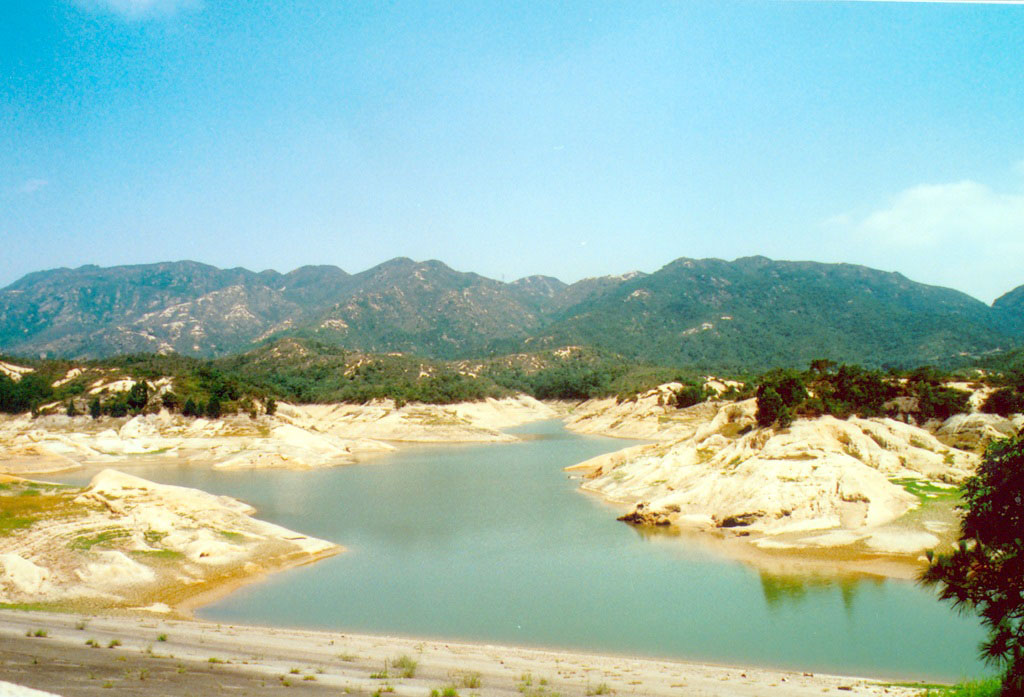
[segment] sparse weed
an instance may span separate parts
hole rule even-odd
[[[369,677],[372,679],[388,679],[388,662],[385,658],[384,666],[383,670],[377,672],[371,673]]]
[[[481,679],[481,674],[476,671],[460,671],[454,675],[459,681],[463,687],[473,689],[479,688],[482,684]]]
[[[414,677],[418,662],[408,655],[404,654],[392,661],[392,667],[399,671],[402,678],[410,678]]]

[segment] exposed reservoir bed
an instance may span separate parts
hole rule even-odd
[[[952,680],[984,672],[975,652],[982,633],[975,619],[957,615],[912,583],[879,579],[769,576],[738,562],[725,560],[681,539],[644,536],[616,520],[613,509],[581,491],[561,468],[630,444],[621,440],[570,434],[553,420],[514,430],[536,436],[517,443],[409,447],[366,464],[314,471],[215,471],[206,467],[139,465],[129,471],[145,478],[238,497],[256,507],[260,518],[344,545],[348,552],[244,588],[198,612],[203,619],[506,643],[892,677]]]

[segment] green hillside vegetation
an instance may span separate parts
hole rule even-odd
[[[757,389],[758,425],[787,428],[797,416],[815,417],[827,414],[844,419],[850,416],[871,417],[887,416],[906,419],[911,416],[919,422],[935,419],[944,420],[955,414],[969,411],[969,393],[942,384],[955,376],[941,372],[931,366],[921,367],[911,371],[875,371],[852,365],[840,365],[828,360],[817,360],[804,372],[781,369],[770,370],[760,378]]]
[[[762,371],[775,367],[798,368],[819,357],[878,368],[908,368],[924,363],[943,363],[963,352],[975,354],[1017,343],[1003,334],[991,307],[962,293],[912,282],[900,275],[852,265],[773,261],[760,256],[728,262],[714,259],[680,259],[649,275],[635,277],[595,295],[556,315],[534,342],[543,346],[573,344],[601,347],[629,358],[670,365],[685,365],[715,371]]]
[[[35,369],[17,381],[0,374],[0,411],[7,413],[37,412],[121,416],[153,412],[163,408],[189,416],[215,418],[224,414],[247,413],[253,416],[273,408],[277,401],[297,403],[363,403],[388,397],[400,405],[412,402],[446,404],[524,393],[545,400],[579,400],[613,396],[621,403],[661,384],[679,382],[674,404],[681,409],[712,397],[704,387],[704,374],[690,370],[639,363],[606,351],[576,347],[516,354],[480,360],[438,361],[402,354],[373,354],[346,350],[327,343],[289,338],[268,342],[255,351],[209,360],[178,355],[136,354],[83,362],[2,358],[8,362]],[[798,416],[892,416],[919,420],[942,419],[967,409],[968,393],[944,385],[954,378],[997,387],[983,409],[1004,415],[1024,411],[1024,371],[980,373],[966,368],[951,374],[929,366],[908,371],[881,371],[819,358],[804,372],[778,367],[758,377],[737,373],[718,376],[737,380],[751,387],[727,392],[723,399],[744,399],[757,395],[761,425],[787,425]],[[135,381],[130,390],[103,390],[102,384],[125,379]],[[148,387],[163,379],[171,379],[171,389],[159,395]],[[82,372],[71,380],[63,379],[73,367]]]
[[[616,396],[623,400],[670,380],[698,384],[697,375],[676,369],[632,363],[612,354],[583,349],[519,354],[480,361],[438,361],[400,354],[371,354],[348,350],[313,340],[280,339],[249,352],[215,360],[176,355],[135,354],[90,361],[3,359],[36,370],[16,382],[0,375],[0,412],[22,413],[47,407],[47,413],[123,416],[166,409],[190,416],[214,417],[239,412],[255,415],[275,400],[297,403],[363,403],[388,397],[400,405],[412,402],[442,404],[505,397],[521,392],[543,399],[581,400],[594,397]],[[93,384],[124,378],[137,381],[129,391],[90,393]],[[158,397],[145,386],[165,378],[172,379],[172,389]],[[82,373],[58,387],[51,387],[75,367]]]

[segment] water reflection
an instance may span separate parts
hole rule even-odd
[[[763,595],[768,607],[775,609],[785,604],[798,605],[805,604],[811,594],[832,594],[838,590],[844,607],[849,614],[853,611],[855,598],[863,586],[871,586],[879,589],[886,583],[883,578],[868,575],[831,577],[806,575],[779,575],[761,571],[759,575]]]

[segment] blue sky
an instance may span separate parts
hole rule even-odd
[[[286,271],[304,264],[334,264],[354,273],[392,257],[437,258],[456,268],[508,280],[539,272],[571,281],[588,276],[656,269],[678,256],[732,258],[748,255],[860,263],[960,289],[988,302],[1024,280],[1024,6],[992,4],[717,0],[653,3],[489,3],[159,0],[5,0],[0,12],[0,286],[36,269],[92,263],[109,265],[189,258],[217,265]]]

